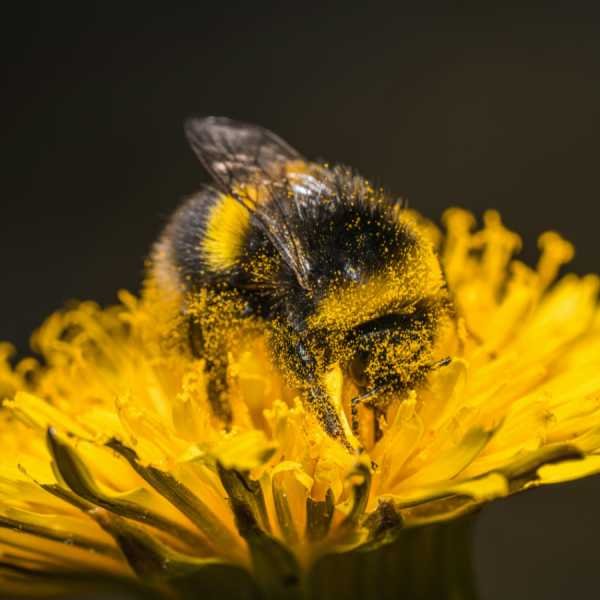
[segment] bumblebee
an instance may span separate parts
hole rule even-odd
[[[442,270],[433,249],[400,199],[376,188],[348,168],[311,163],[276,135],[261,127],[219,117],[194,118],[184,124],[188,142],[215,182],[184,202],[171,219],[153,250],[153,278],[166,293],[180,294],[182,314],[186,315],[190,348],[196,356],[205,359],[209,399],[215,415],[227,426],[233,419],[227,393],[227,354],[245,326],[262,328],[268,340],[272,361],[291,386],[304,391],[304,402],[326,432],[352,453],[356,451],[331,396],[328,374],[338,364],[347,382],[352,381],[358,393],[351,403],[353,434],[358,434],[358,404],[370,406],[378,417],[394,399],[402,398],[423,381],[429,371],[447,362],[436,359],[434,344],[451,309]]]

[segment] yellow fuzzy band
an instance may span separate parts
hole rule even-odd
[[[249,225],[249,214],[247,209],[231,196],[222,195],[219,202],[212,207],[208,219],[207,234],[203,243],[207,263],[212,270],[219,271],[230,269],[238,263],[243,244],[243,239]]]

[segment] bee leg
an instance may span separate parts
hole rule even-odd
[[[383,386],[380,386],[372,391],[355,398],[351,399],[351,408],[352,432],[357,438],[359,433],[358,410],[358,406],[374,396],[381,390]]]
[[[188,331],[190,348],[194,357],[197,358],[204,358],[205,354],[204,339],[200,323],[194,318],[190,317],[188,320]]]
[[[233,415],[227,394],[228,390],[227,373],[228,363],[226,358],[227,354],[224,349],[218,357],[209,357],[205,347],[203,331],[200,323],[195,318],[190,318],[189,325],[189,331],[190,347],[195,358],[204,358],[206,362],[205,367],[206,378],[207,382],[206,386],[207,398],[210,404],[213,414],[217,416],[224,424],[228,429],[233,419]]]
[[[359,432],[358,409],[358,405],[362,403],[361,397],[356,397],[351,400],[351,422],[352,432],[355,437],[358,437]]]
[[[441,367],[448,366],[452,361],[451,357],[447,357],[443,359],[434,364],[431,368],[431,370],[435,370]]]
[[[375,442],[378,442],[383,436],[383,432],[380,421],[380,417],[385,414],[385,411],[381,408],[377,406],[373,406],[372,408],[374,415],[374,432]]]
[[[206,362],[207,386],[207,397],[211,406],[213,413],[218,416],[228,430],[233,420],[233,415],[228,397],[229,387],[227,379],[227,372],[228,366],[225,352],[222,358]]]

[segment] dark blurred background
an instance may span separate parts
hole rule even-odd
[[[207,177],[187,145],[180,126],[184,118],[194,113],[224,115],[269,127],[309,157],[344,162],[392,187],[422,213],[436,220],[447,206],[458,205],[473,210],[479,219],[486,208],[499,208],[506,224],[524,237],[523,261],[536,264],[538,234],[554,228],[577,246],[577,256],[568,269],[580,274],[600,271],[598,250],[600,109],[600,12],[598,3],[433,3],[248,3],[92,1],[78,2],[20,0],[1,4],[2,37],[0,249],[0,338],[14,341],[21,357],[28,352],[28,334],[69,297],[115,303],[117,289],[139,290],[143,259],[169,213]],[[600,527],[600,475],[581,481],[535,491],[493,503],[480,518],[475,538],[477,568],[483,600],[597,598]]]

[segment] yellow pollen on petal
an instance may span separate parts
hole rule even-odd
[[[323,365],[317,381],[340,425],[339,437],[329,436],[316,417],[310,394],[316,383],[295,372],[289,383],[272,365],[269,323],[240,317],[246,300],[221,290],[199,290],[182,312],[179,294],[164,293],[150,280],[139,298],[121,291],[118,305],[103,309],[93,302],[73,303],[48,318],[31,339],[40,361],[27,358],[13,365],[14,348],[0,342],[0,550],[14,569],[47,567],[61,573],[111,574],[131,582],[154,581],[158,586],[216,564],[253,571],[258,561],[306,570],[321,556],[375,544],[400,523],[407,529],[450,519],[504,495],[534,486],[570,480],[600,472],[600,278],[568,274],[555,282],[559,269],[573,257],[574,247],[553,231],[539,237],[541,256],[535,269],[514,259],[522,239],[504,226],[497,211],[487,211],[480,231],[472,213],[453,207],[443,214],[444,233],[415,213],[402,213],[420,232],[418,247],[404,258],[414,286],[407,290],[394,268],[362,283],[357,268],[339,277],[326,292],[324,303],[306,325],[314,333],[333,325],[343,330],[335,344],[350,344],[345,358],[314,348]],[[354,326],[390,313],[413,315],[423,297],[434,299],[442,292],[448,309],[440,310],[439,328],[397,333],[401,344],[383,336],[364,372],[405,386],[358,405],[358,434],[354,436],[351,400],[363,394],[349,374]],[[196,251],[206,252],[213,267],[231,269],[249,213],[235,200],[225,197],[208,219],[212,237]],[[190,348],[190,319],[199,326],[204,322],[223,323],[223,337],[202,340],[216,352],[201,359]],[[290,185],[317,184],[321,167],[296,165],[288,172]],[[262,189],[245,189],[247,203],[260,202]],[[0,569],[2,585],[13,581]],[[358,309],[352,320],[346,316],[353,305]],[[224,405],[229,412],[227,419],[216,409]],[[418,352],[428,343],[426,357]]]

